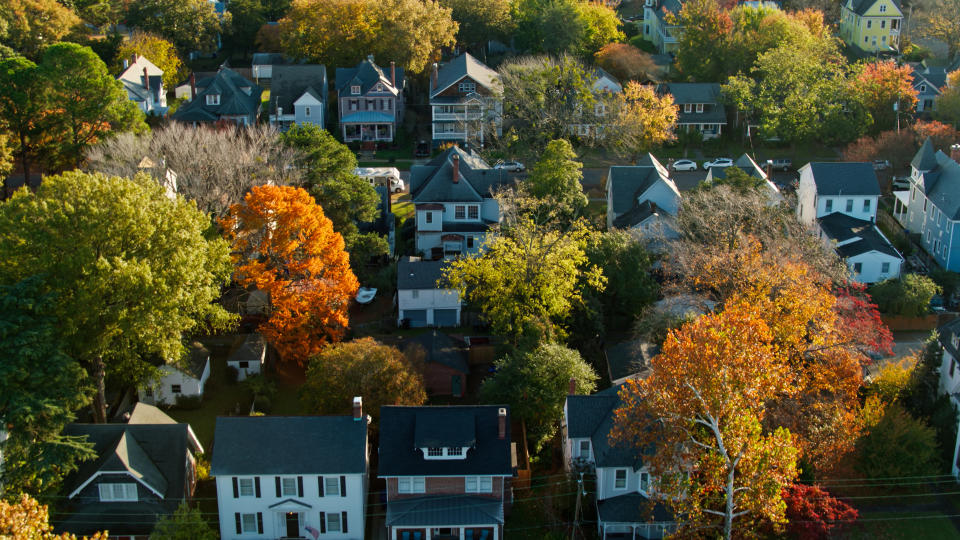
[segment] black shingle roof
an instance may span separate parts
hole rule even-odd
[[[568,396],[567,411],[568,435],[572,438],[590,438],[597,467],[631,467],[635,470],[642,468],[643,460],[640,452],[628,445],[611,445],[608,436],[614,426],[614,410],[623,403],[614,389],[619,389],[619,385],[607,391],[587,396]]]
[[[946,352],[956,359],[960,359],[960,350],[954,346],[953,341],[954,337],[960,334],[960,318],[952,320],[938,329],[939,342]]]
[[[919,182],[929,200],[951,220],[960,220],[960,165],[941,150],[934,155],[938,165],[930,171],[922,174]]]
[[[262,88],[228,67],[221,67],[212,78],[196,81],[197,97],[184,104],[170,117],[176,120],[187,122],[208,122],[215,121],[222,116],[247,116],[252,123],[256,118],[261,104]],[[206,95],[220,95],[220,105],[206,105]]]
[[[911,162],[911,166],[921,172],[933,170],[938,164],[936,157],[936,153],[930,137],[927,137],[915,156]]]
[[[211,472],[213,476],[255,474],[345,474],[362,473],[366,471],[367,424],[365,420],[356,420],[351,416],[264,416],[260,417],[218,417],[216,422]]]
[[[398,290],[422,289],[439,289],[438,283],[443,283],[443,270],[448,262],[442,260],[430,261],[412,260],[415,258],[405,257],[399,261],[397,270]]]
[[[433,159],[428,164],[412,167],[411,172],[410,192],[415,203],[445,202],[479,202],[492,196],[497,189],[512,184],[513,180],[505,170],[493,169],[477,154],[472,151],[454,146]],[[453,182],[453,168],[452,159],[455,154],[459,157],[459,175],[458,182]]]
[[[383,70],[369,58],[360,62],[355,68],[337,68],[335,74],[335,86],[340,96],[347,96],[351,95],[349,86],[360,85],[362,95],[366,94],[377,82],[383,82],[386,86],[390,87],[390,76],[389,67]],[[404,69],[398,65],[395,69],[395,90],[402,90],[404,86]]]
[[[291,65],[277,65],[272,68],[270,103],[270,111],[275,114],[278,106],[287,114],[292,114],[294,110],[293,103],[306,93],[310,93],[315,98],[322,102],[326,107],[327,99],[327,75],[325,66],[316,64],[295,64]]]
[[[836,248],[838,253],[844,258],[875,251],[899,258],[900,254],[896,250],[879,232],[872,222],[851,217],[839,212],[835,212],[818,219],[821,229],[831,239],[839,243],[851,241]]]
[[[379,477],[410,476],[512,475],[510,423],[509,407],[505,405],[483,405],[479,406],[451,406],[417,407],[385,406],[381,408],[380,418]],[[474,440],[474,446],[467,450],[465,459],[441,460],[426,460],[416,445],[430,442],[446,443],[451,446]],[[498,439],[498,412],[501,407],[507,410],[506,438]]]
[[[439,526],[480,525],[494,523],[504,523],[503,504],[501,500],[488,497],[461,495],[446,496],[429,496],[391,500],[387,507],[386,525],[391,527],[404,526],[416,527]]]
[[[640,523],[650,521],[660,523],[675,521],[673,517],[663,504],[659,503],[651,507],[649,499],[638,492],[597,501],[597,507],[599,520],[606,523]]]
[[[638,204],[638,198],[655,184],[663,179],[662,172],[655,166],[642,166],[614,166],[610,167],[607,180],[610,184],[613,211],[615,215],[623,214]]]
[[[876,174],[871,163],[862,162],[810,162],[809,166],[816,186],[818,195],[843,195],[880,196],[880,189]]]

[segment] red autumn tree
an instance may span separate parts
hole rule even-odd
[[[631,45],[622,43],[609,43],[599,50],[594,56],[596,64],[624,82],[628,80],[646,81],[656,79],[657,67],[651,55]]]
[[[874,121],[871,131],[875,133],[896,128],[897,112],[893,109],[896,103],[903,122],[915,111],[917,100],[917,90],[913,88],[912,70],[908,65],[898,66],[892,61],[864,63],[859,72],[852,82],[855,91],[863,100]]]
[[[849,144],[843,151],[842,156],[845,161],[859,161],[868,162],[878,159],[890,160],[893,169],[899,169],[906,166],[913,158],[919,145],[915,143],[916,134],[911,130],[903,129],[899,132],[893,130],[885,131],[874,136],[866,135]]]
[[[835,537],[839,530],[853,523],[858,518],[858,511],[848,504],[832,496],[825,490],[815,485],[793,484],[783,490],[783,498],[786,503],[787,528],[791,536],[799,540],[819,540]]]
[[[348,305],[360,285],[350,268],[342,236],[333,230],[332,222],[324,214],[323,210],[305,190],[286,186],[265,185],[252,188],[242,203],[233,205],[227,217],[220,220],[225,236],[232,244],[235,266],[234,279],[247,288],[253,286],[267,294],[270,301],[269,317],[258,329],[277,350],[284,361],[296,362],[302,365],[328,342],[340,340],[348,326]]]
[[[947,153],[950,146],[960,141],[960,132],[951,125],[936,121],[928,121],[915,123],[914,130],[916,137],[916,146],[918,147],[924,142],[927,137],[931,138],[934,149],[944,150]]]

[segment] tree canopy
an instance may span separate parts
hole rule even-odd
[[[517,0],[511,4],[511,16],[516,25],[515,38],[518,47],[525,52],[558,54],[563,53],[573,53],[590,57],[608,43],[623,40],[624,36],[619,27],[620,23],[615,11],[603,3],[580,0]]]
[[[131,26],[167,38],[176,45],[182,56],[194,51],[212,52],[216,50],[218,35],[230,21],[230,12],[225,13],[222,19],[215,11],[213,4],[205,0],[139,0],[130,4],[126,22]]]
[[[860,98],[873,120],[872,133],[893,129],[898,126],[898,112],[903,115],[903,123],[907,122],[914,112],[918,101],[917,96],[918,92],[913,85],[912,69],[908,65],[898,66],[892,62],[868,62],[856,67],[851,81],[854,91]]]
[[[0,536],[17,539],[30,540],[76,540],[76,536],[70,533],[54,534],[53,527],[49,522],[49,514],[47,506],[39,504],[36,500],[24,494],[18,502],[10,502],[0,499]],[[99,532],[84,540],[107,540],[108,536],[106,532]]]
[[[187,503],[183,501],[172,515],[162,517],[157,522],[148,540],[216,540],[220,537],[204,518],[200,508],[190,508]]]
[[[960,0],[935,0],[931,2],[925,2],[919,10],[919,20],[917,26],[917,31],[919,35],[939,40],[947,45],[950,58],[954,58],[960,50]]]
[[[44,46],[59,41],[81,22],[75,12],[66,5],[55,0],[8,0],[0,4],[0,36],[4,43],[28,57],[35,58]]]
[[[674,140],[678,109],[669,93],[659,96],[650,85],[642,85],[634,81],[625,83],[623,91],[613,103],[612,122],[603,127],[603,144],[622,155],[634,156]]]
[[[164,38],[144,32],[137,31],[127,40],[122,42],[117,51],[116,66],[122,66],[123,60],[127,59],[136,54],[144,57],[163,71],[163,84],[166,90],[170,90],[186,76],[185,66],[172,43]]]
[[[459,24],[457,36],[459,42],[467,46],[481,44],[491,39],[498,39],[502,41],[507,41],[513,28],[513,22],[510,16],[510,0],[488,0],[481,2],[473,0],[439,0],[440,5],[451,9],[451,18]]]

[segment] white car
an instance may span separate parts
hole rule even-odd
[[[526,169],[522,162],[516,161],[501,161],[494,165],[493,169],[500,169],[505,170],[509,172],[522,172]]]
[[[681,159],[674,162],[672,166],[673,170],[678,171],[696,171],[698,167],[696,162],[692,160],[686,159]]]
[[[704,162],[703,167],[704,170],[709,170],[709,168],[714,167],[724,168],[733,166],[734,164],[732,159],[728,158],[718,158],[712,161]]]

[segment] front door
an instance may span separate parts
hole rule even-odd
[[[295,512],[288,512],[286,515],[286,536],[295,538],[300,536],[299,518],[299,514]]]

